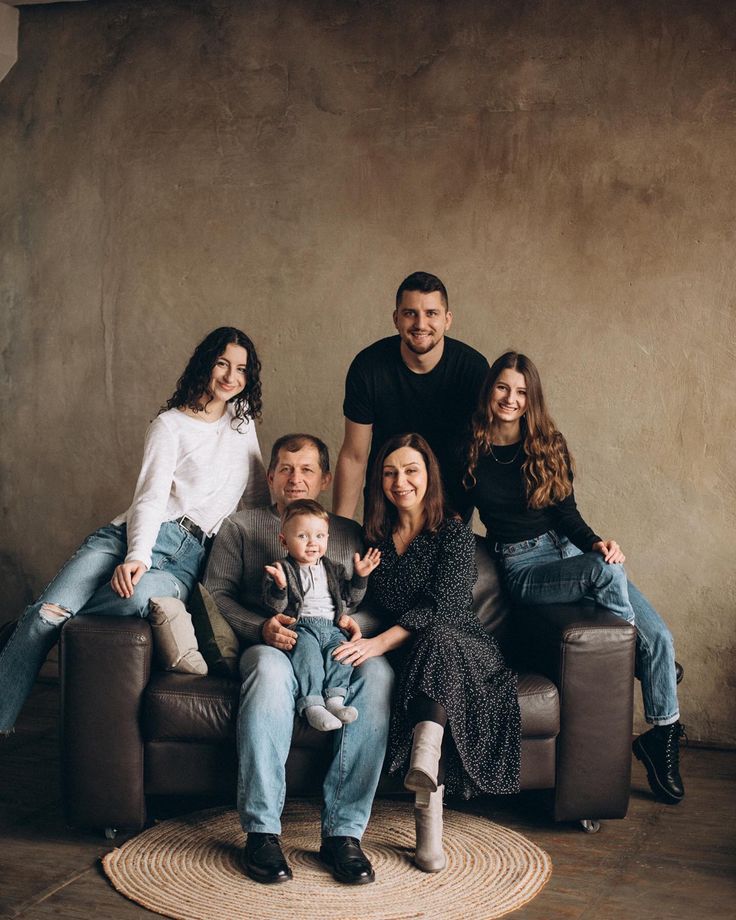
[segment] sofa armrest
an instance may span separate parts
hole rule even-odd
[[[560,697],[560,734],[558,738],[554,814],[555,820],[574,820],[624,817],[629,806],[633,704],[633,678],[636,631],[634,627],[602,607],[587,602],[580,604],[519,607],[512,616],[515,653],[525,664],[545,674],[557,684]]]
[[[141,828],[146,821],[143,746],[139,717],[142,695],[149,681],[152,653],[152,640],[149,623],[137,617],[80,616],[70,619],[62,630],[60,650],[61,702],[61,755],[63,799],[67,823],[73,826],[104,828]]]

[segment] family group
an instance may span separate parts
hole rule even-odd
[[[185,600],[200,579],[242,643],[237,731],[238,772],[237,807],[246,839],[242,866],[251,879],[264,883],[288,881],[293,875],[280,846],[281,816],[286,794],[285,768],[296,714],[319,731],[332,733],[332,757],[324,779],[320,859],[346,885],[372,882],[376,874],[361,845],[382,767],[401,774],[414,797],[417,867],[431,873],[443,869],[442,812],[444,794],[468,797],[519,791],[521,729],[516,676],[472,611],[476,540],[467,522],[476,508],[511,600],[540,605],[592,598],[636,627],[636,671],[650,728],[632,745],[656,798],[673,805],[685,796],[679,766],[678,676],[672,638],[662,619],[626,575],[620,546],[591,529],[574,501],[574,459],[545,404],[539,372],[529,357],[509,350],[490,365],[478,351],[447,335],[453,320],[445,285],[430,273],[414,272],[398,288],[393,316],[396,333],[360,351],[347,372],[344,403],[345,433],[333,480],[327,446],[317,435],[292,432],[275,441],[265,470],[254,425],[261,416],[261,365],[251,338],[235,327],[216,328],[196,347],[173,393],[148,430],[141,469],[130,508],[88,537],[38,598],[0,638],[0,733],[10,733],[45,659],[69,617],[90,614],[147,616],[150,598],[170,595]],[[333,485],[333,514],[318,500]],[[364,526],[353,520],[364,488]]]

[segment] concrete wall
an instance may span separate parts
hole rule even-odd
[[[670,622],[687,675],[682,690],[683,717],[693,738],[734,744],[734,482],[735,348],[734,215],[736,211],[736,13],[731,3],[690,0],[647,2],[428,2],[308,2],[94,2],[21,10],[20,60],[0,87],[0,232],[3,619],[41,588],[84,534],[128,505],[147,422],[167,397],[195,342],[218,323],[240,324],[255,338],[264,362],[263,448],[285,430],[307,427],[324,435],[336,455],[342,432],[343,373],[356,350],[390,331],[392,296],[404,274],[419,268],[439,273],[450,290],[456,334],[492,358],[512,344],[538,361],[556,419],[577,456],[579,505],[593,526],[623,544],[633,577]]]

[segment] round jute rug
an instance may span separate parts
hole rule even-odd
[[[441,873],[425,874],[413,866],[414,831],[412,806],[408,801],[376,801],[363,845],[376,870],[375,884],[349,887],[336,882],[317,857],[320,830],[318,806],[311,802],[290,801],[283,818],[282,847],[295,875],[293,881],[275,886],[257,884],[244,875],[239,862],[244,840],[236,812],[219,808],[160,823],[115,849],[103,859],[104,870],[118,892],[153,911],[178,920],[370,920],[438,920],[492,920],[519,908],[537,895],[551,875],[551,859],[523,835],[479,817],[446,809],[444,846],[448,865]]]

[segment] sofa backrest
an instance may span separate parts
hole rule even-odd
[[[509,627],[508,619],[511,613],[511,607],[503,591],[497,563],[489,552],[485,539],[475,535],[476,545],[475,559],[478,572],[477,580],[473,590],[473,604],[474,610],[484,628],[494,636],[502,645],[507,638]]]

